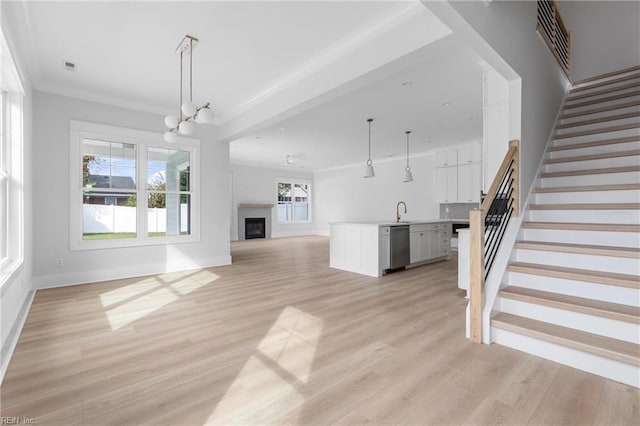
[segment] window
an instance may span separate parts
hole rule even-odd
[[[181,137],[175,144],[164,143],[162,134],[75,121],[71,121],[71,164],[76,165],[72,167],[71,186],[71,242],[72,249],[83,249],[117,247],[199,241],[199,211],[198,196],[195,190],[198,160],[199,141]]]
[[[289,223],[310,222],[310,183],[303,181],[294,181],[279,179],[277,182],[277,217],[279,223]]]
[[[22,263],[23,259],[23,240],[24,236],[23,219],[23,161],[22,157],[23,149],[23,88],[16,68],[2,32],[0,32],[0,88],[0,285],[7,281]]]

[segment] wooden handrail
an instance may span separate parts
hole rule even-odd
[[[571,33],[567,28],[560,14],[555,0],[538,0],[538,20],[536,28],[561,66],[567,77],[571,78]],[[560,35],[558,33],[559,29]]]
[[[512,140],[487,194],[480,208],[472,210],[469,217],[470,221],[470,287],[469,291],[470,303],[470,340],[475,343],[482,343],[482,319],[484,286],[486,273],[491,264],[487,265],[485,241],[485,234],[487,230],[485,223],[486,217],[500,190],[500,201],[506,202],[507,214],[506,223],[501,226],[502,235],[490,236],[487,241],[491,241],[491,252],[498,249],[503,234],[511,216],[517,217],[519,213],[520,192],[519,187],[519,141]],[[506,187],[509,188],[507,199],[504,192]]]

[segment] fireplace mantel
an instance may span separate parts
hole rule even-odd
[[[237,208],[273,208],[274,204],[262,203],[239,203]]]

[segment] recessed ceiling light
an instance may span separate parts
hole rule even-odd
[[[476,117],[472,117],[468,119],[470,120],[468,121],[475,121],[479,119]]]
[[[261,139],[261,137],[260,136],[256,136],[255,139]]]
[[[68,70],[70,71],[74,71],[76,67],[76,64],[72,62],[68,61],[64,60],[66,61],[63,61],[63,67]]]
[[[282,131],[285,130],[285,127],[280,127],[281,132]]]
[[[410,81],[405,81],[401,83],[401,86],[405,87],[410,86],[411,86],[412,82]]]
[[[443,107],[449,107],[451,104],[452,103],[446,102],[445,102],[440,105]]]
[[[395,156],[393,155],[395,154],[390,154],[386,156],[390,158]]]

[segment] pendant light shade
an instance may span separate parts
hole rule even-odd
[[[413,177],[410,165],[409,164],[409,135],[412,131],[406,131],[406,136],[407,154],[406,159],[405,176],[403,182],[406,183],[411,182],[413,181]]]
[[[373,165],[371,158],[371,124],[373,120],[372,118],[367,119],[367,120],[369,128],[368,149],[368,159],[366,163],[364,175],[363,177],[366,178],[370,178],[375,177],[375,173]]]

